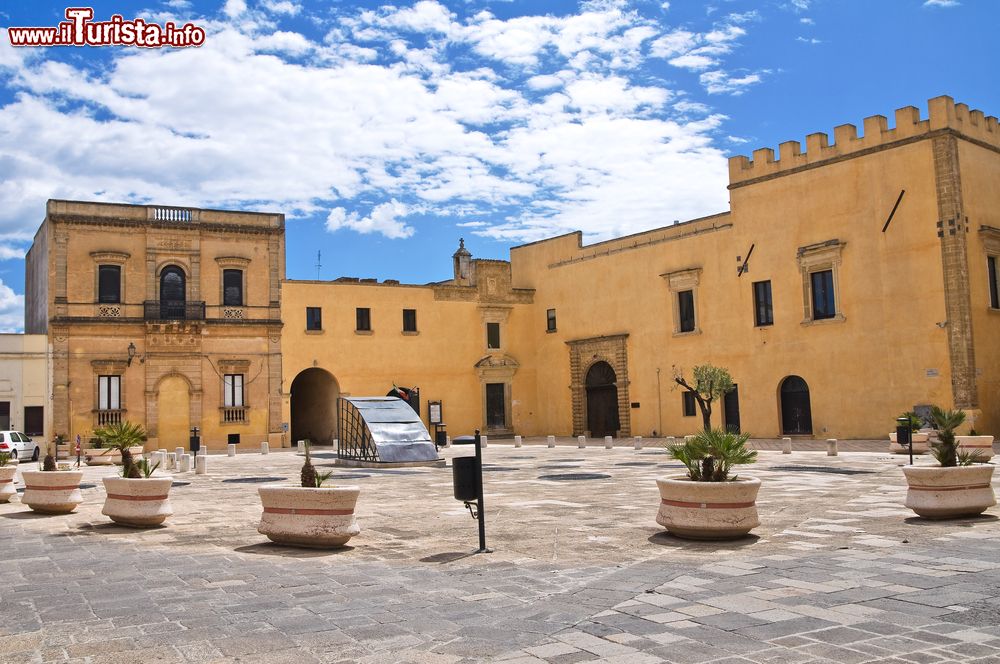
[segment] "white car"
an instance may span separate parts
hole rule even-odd
[[[5,452],[15,459],[27,460],[29,458],[34,461],[38,460],[40,453],[40,447],[31,438],[20,432],[14,431],[0,431],[0,452]]]

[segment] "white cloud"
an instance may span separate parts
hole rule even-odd
[[[298,14],[303,9],[301,5],[289,0],[262,0],[261,5],[269,11],[273,13],[294,16]]]
[[[799,19],[801,24],[808,25],[815,25],[815,21],[811,18],[807,17],[803,17]]]
[[[0,261],[14,259],[23,259],[26,253],[25,249],[9,246],[4,244],[0,244]]]
[[[246,12],[247,10],[247,6],[245,0],[226,0],[222,12],[232,19]]]
[[[701,73],[700,80],[709,94],[716,94],[727,93],[739,96],[749,87],[762,81],[761,74],[770,72],[764,71],[749,74],[739,77],[733,77],[729,73],[719,70]]]
[[[499,18],[487,12],[461,20],[441,3],[425,0],[404,8],[385,6],[332,19],[322,43],[276,27],[274,15],[293,11],[279,0],[257,3],[228,0],[223,11],[234,20],[205,21],[210,39],[199,49],[138,52],[114,51],[100,70],[80,61],[58,62],[0,47],[0,62],[12,100],[0,108],[0,237],[27,239],[38,225],[47,197],[277,210],[291,216],[318,215],[329,229],[405,238],[416,233],[412,218],[465,217],[485,226],[468,226],[481,234],[520,240],[581,228],[592,240],[726,209],[726,156],[711,144],[724,117],[635,67],[650,55],[699,67],[708,92],[738,94],[762,75],[726,73],[724,60],[747,30],[723,19],[697,29],[665,31],[619,1],[587,4],[578,14]],[[499,225],[484,221],[499,210],[517,210]]]
[[[676,67],[700,71],[718,64],[718,60],[708,56],[689,53],[669,60],[670,64]]]
[[[822,40],[815,38],[809,38],[801,36],[796,37],[796,41],[809,44],[814,45],[822,43]]]
[[[800,11],[805,11],[809,9],[812,0],[791,0],[791,4],[795,10]]]
[[[961,3],[956,0],[925,0],[923,7],[936,7],[947,8],[959,6]]]
[[[682,100],[673,105],[673,108],[680,113],[708,114],[711,110],[708,105],[698,102],[693,102],[685,100]]]
[[[401,239],[410,237],[415,233],[414,229],[399,218],[407,216],[408,208],[394,199],[388,202],[375,206],[368,217],[361,217],[355,212],[349,212],[341,207],[335,208],[330,211],[326,223],[327,231],[334,232],[343,228],[348,228],[362,234],[379,233],[390,239]]]
[[[24,311],[24,296],[16,293],[0,279],[0,333],[17,333],[23,331]]]

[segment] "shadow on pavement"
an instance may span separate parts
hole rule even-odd
[[[701,540],[687,539],[674,536],[665,531],[661,531],[647,538],[650,543],[663,546],[678,547],[682,546],[689,549],[703,549],[707,551],[717,551],[721,549],[730,550],[740,549],[754,544],[761,540],[759,536],[751,534],[735,540]]]
[[[352,551],[356,548],[348,545],[334,549],[311,549],[280,545],[270,542],[262,542],[255,544],[237,547],[233,550],[238,552],[251,554],[295,558],[312,558],[334,556]]]

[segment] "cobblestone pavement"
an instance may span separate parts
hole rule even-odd
[[[763,479],[758,504],[762,524],[753,537],[730,543],[692,543],[665,535],[654,519],[659,499],[654,478],[682,471],[658,449],[576,449],[565,439],[559,447],[496,445],[486,448],[487,534],[493,554],[476,555],[476,524],[451,494],[451,468],[335,469],[333,482],[363,487],[357,515],[363,532],[340,552],[298,550],[271,545],[255,529],[261,512],[255,484],[226,481],[243,478],[297,478],[301,458],[288,451],[209,457],[209,475],[179,474],[171,495],[175,514],[165,527],[141,532],[114,526],[100,514],[108,468],[86,468],[83,505],[71,516],[37,516],[16,502],[0,506],[0,662],[446,662],[699,662],[776,664],[784,662],[1000,662],[1000,520],[994,507],[982,518],[940,522],[917,519],[901,505],[906,487],[899,468],[906,460],[877,451],[849,451],[830,458],[823,452],[761,452],[759,462],[744,472]],[[853,443],[841,449],[884,450],[888,443]],[[332,453],[319,452],[319,465],[332,467]],[[443,450],[446,457],[472,450]]]

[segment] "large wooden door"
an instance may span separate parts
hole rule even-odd
[[[189,414],[190,396],[187,382],[179,376],[173,375],[163,379],[160,383],[157,396],[158,416],[158,447],[172,450],[176,447],[189,447],[190,427]]]
[[[506,428],[505,393],[505,385],[502,383],[490,383],[486,385],[486,421],[488,430],[501,429]]]
[[[724,421],[726,430],[734,433],[741,433],[740,422],[739,403],[738,386],[734,385],[733,389],[724,395],[723,399],[724,415]]]
[[[586,378],[587,406],[587,417],[588,429],[592,437],[600,438],[608,435],[615,436],[619,428],[618,395],[615,372],[607,362],[600,361],[594,364],[588,371]]]

